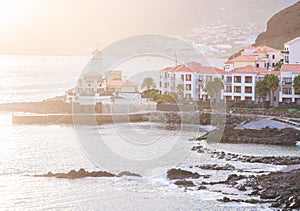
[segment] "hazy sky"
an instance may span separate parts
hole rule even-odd
[[[255,16],[249,14],[249,5],[254,8],[258,4],[262,8],[266,7],[266,14],[263,18],[267,20],[272,13],[296,1],[297,0],[180,0],[66,0],[0,0],[0,54],[8,54],[12,53],[19,54],[57,54],[82,54],[89,47],[95,47],[97,43],[100,48],[116,40],[132,35],[144,33],[161,33],[178,35],[185,34],[190,30],[201,25],[214,21],[218,18],[230,21],[244,19]],[[222,17],[222,12],[224,8],[228,9],[227,17]],[[270,2],[275,4],[268,6]]]

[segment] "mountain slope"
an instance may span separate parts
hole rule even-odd
[[[296,37],[300,36],[300,1],[298,1],[298,2],[291,6],[277,13],[268,21],[267,25],[267,29],[264,33],[259,34],[255,42],[255,46],[262,45],[267,45],[271,47],[279,49],[283,49],[283,47],[284,43],[295,38]]]

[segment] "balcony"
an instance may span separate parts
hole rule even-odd
[[[280,52],[283,54],[289,54],[289,51],[283,50]]]

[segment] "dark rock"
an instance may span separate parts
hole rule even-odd
[[[246,191],[246,189],[245,185],[238,185],[236,188],[240,191]]]
[[[258,200],[254,199],[247,199],[242,202],[248,203],[255,204],[259,202]]]
[[[272,207],[276,207],[276,208],[280,206],[282,204],[276,201],[272,203],[271,206]]]
[[[230,198],[226,197],[221,198],[223,199],[217,199],[217,201],[226,202],[230,202],[231,201]]]
[[[34,176],[45,177],[54,177],[59,178],[74,179],[88,177],[114,177],[115,175],[111,173],[103,171],[99,171],[91,172],[86,171],[83,169],[81,169],[77,171],[76,170],[72,170],[67,173],[55,173],[49,172],[46,174],[40,175],[36,175]]]
[[[207,187],[202,185],[201,184],[198,188],[198,190],[208,189],[207,188]]]
[[[226,164],[223,166],[219,166],[216,164],[206,164],[208,165],[203,165],[199,166],[199,168],[209,170],[234,170],[235,168],[234,166],[227,164]]]
[[[193,178],[195,179],[200,177],[201,175],[197,173],[195,173],[188,171],[180,169],[169,169],[167,173],[167,177],[172,180],[173,179],[178,179]]]
[[[174,184],[179,186],[188,187],[194,187],[195,185],[192,181],[180,180],[176,181]]]
[[[260,198],[263,199],[275,199],[278,195],[278,194],[275,190],[269,189],[270,190],[265,190],[260,194]]]
[[[136,173],[134,173],[127,171],[123,171],[121,172],[116,176],[119,177],[126,176],[141,177],[141,175]]]

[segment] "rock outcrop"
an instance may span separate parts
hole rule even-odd
[[[298,1],[298,2],[291,6],[277,13],[268,21],[267,25],[267,29],[264,33],[259,34],[255,42],[255,46],[261,45],[265,45],[278,49],[283,49],[284,45],[284,43],[297,37],[300,36],[300,27],[299,23],[300,15],[300,1]]]
[[[117,175],[104,171],[95,171],[89,172],[82,168],[77,171],[76,170],[72,170],[67,173],[56,173],[48,172],[47,174],[37,175],[34,176],[38,177],[53,177],[58,178],[75,179],[87,177],[114,177],[119,176],[117,177],[126,176],[130,176],[141,177],[141,175],[134,173],[129,172],[127,171],[123,171],[121,172]]]

